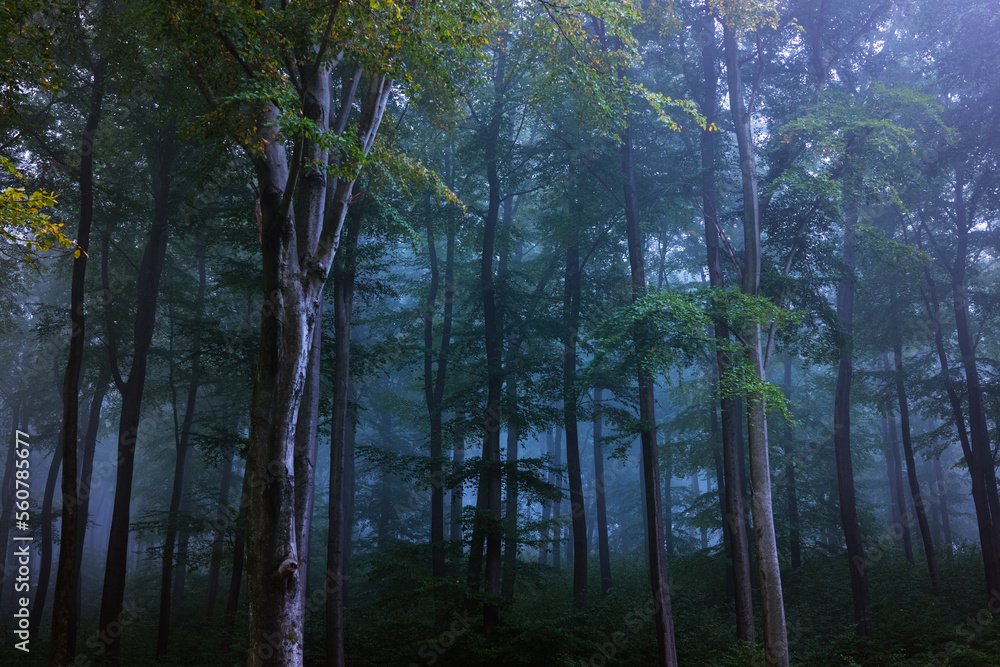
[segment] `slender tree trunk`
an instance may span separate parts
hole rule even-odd
[[[943,536],[943,543],[947,552],[950,553],[953,547],[948,508],[948,502],[947,485],[942,472],[940,457],[935,457],[933,462],[935,482],[935,490],[938,500]]]
[[[797,492],[795,472],[796,467],[793,444],[793,434],[791,424],[786,424],[784,431],[785,474],[788,498],[790,563],[793,571],[801,567],[801,542]],[[784,375],[784,392],[786,400],[791,401],[792,389],[792,372],[791,358],[787,350],[783,353]]]
[[[577,382],[577,334],[580,306],[581,276],[579,247],[574,237],[567,247],[564,292],[564,323],[567,329],[564,333],[563,409],[569,483],[573,549],[573,594],[576,608],[582,610],[586,607],[588,553],[586,537],[586,525],[577,416],[578,397]]]
[[[1000,499],[997,486],[994,455],[991,446],[983,403],[983,392],[975,356],[975,345],[969,321],[969,306],[965,279],[968,254],[968,239],[971,226],[966,209],[964,190],[964,173],[959,168],[955,176],[955,220],[958,234],[954,265],[951,270],[952,284],[952,302],[956,325],[956,335],[965,376],[971,456],[970,465],[970,475],[981,477],[985,491],[985,503],[990,518],[985,524],[988,530],[986,537],[990,542],[993,559],[992,573],[987,575],[988,595],[1000,594]]]
[[[184,485],[187,455],[194,416],[200,379],[201,329],[196,327],[192,340],[191,365],[187,398],[182,426],[177,433],[176,392],[172,376],[173,363],[173,316],[171,311],[170,338],[171,395],[174,412],[176,454],[174,475],[162,561],[160,600],[156,652],[157,660],[162,659],[167,654],[172,607],[172,596],[176,601],[171,580],[175,565],[174,550]],[[206,282],[206,273],[204,245],[200,243],[198,251],[199,284],[195,304],[196,316],[199,322],[203,319]],[[183,561],[177,560],[181,568],[186,567]]]
[[[747,511],[743,489],[742,452],[738,439],[741,428],[739,414],[732,397],[720,393],[722,432],[723,468],[725,483],[725,504],[724,521],[731,539],[729,544],[733,576],[738,641],[755,641],[751,581],[750,544],[744,519]],[[717,133],[705,129],[701,134],[702,196],[709,282],[712,287],[722,289],[724,285],[720,248],[719,224],[717,215],[715,171]],[[713,19],[707,16],[703,30],[702,67],[705,84],[703,99],[707,122],[715,123],[718,75],[715,64],[717,60]],[[730,372],[731,361],[728,352],[730,336],[725,322],[715,322],[714,327],[716,342],[716,360],[720,384]]]
[[[837,312],[840,325],[846,339],[842,344],[836,387],[834,413],[834,441],[841,520],[844,532],[850,568],[856,630],[859,637],[867,638],[872,636],[870,604],[864,549],[857,514],[851,453],[851,439],[850,398],[853,368],[853,345],[849,338],[853,335],[855,226],[857,219],[857,205],[850,202],[845,221],[844,244],[844,261],[848,274],[839,282],[837,292]]]
[[[551,543],[549,524],[551,517],[553,502],[543,500],[542,505],[542,526],[539,537],[540,541],[538,557],[538,561],[540,565],[546,565]],[[555,449],[555,443],[553,433],[551,429],[547,429],[545,433],[545,448],[542,454],[547,454],[554,463]],[[549,471],[546,482],[550,485],[554,486],[556,482],[555,474],[551,471]]]
[[[133,331],[134,342],[131,368],[127,382],[121,379],[117,351],[117,340],[110,311],[108,315],[108,340],[111,371],[122,397],[118,434],[116,483],[98,628],[103,631],[121,622],[124,600],[135,452],[148,359],[152,341],[160,282],[167,244],[173,164],[176,153],[176,126],[171,121],[151,148],[152,181],[154,205],[152,226],[137,278],[137,302]],[[121,643],[121,633],[108,633],[109,641],[106,652],[112,664],[117,664]],[[107,293],[108,287],[108,270],[109,238],[105,232],[102,245],[102,279]]]
[[[512,476],[508,479],[505,490],[504,530],[501,593],[504,598],[513,600],[516,570],[518,542],[517,538],[518,520],[518,485],[512,474],[516,473],[519,451],[520,424],[518,420],[518,385],[516,372],[511,371],[507,379],[505,389],[507,396],[507,403],[511,410],[507,424],[507,437],[506,441],[507,469]]]
[[[892,502],[894,514],[894,524],[900,528],[904,551],[904,555],[911,564],[914,560],[910,527],[911,522],[906,503],[902,472],[902,461],[899,450],[897,436],[897,424],[894,416],[889,416],[887,420],[887,442],[889,463],[890,487],[893,494]],[[887,355],[884,360],[886,370],[889,370]]]
[[[52,561],[53,537],[53,522],[52,511],[55,489],[59,479],[59,472],[63,456],[63,449],[61,440],[52,457],[44,491],[40,517],[41,542],[38,580],[35,588],[29,621],[29,631],[31,636],[37,636],[43,615],[48,592]]]
[[[464,482],[460,482],[451,489],[450,496],[450,539],[456,547],[456,554],[453,568],[456,573],[460,572],[460,565],[462,558],[462,544],[464,539],[463,530]],[[456,409],[455,420],[459,433],[456,433],[452,448],[452,468],[453,474],[457,479],[462,473],[465,455],[464,439],[460,433],[463,428],[464,414]]]
[[[654,610],[655,631],[658,646],[657,659],[660,666],[676,667],[677,659],[672,610],[663,545],[664,528],[662,520],[658,452],[655,435],[655,408],[653,392],[653,378],[640,362],[638,366],[638,396],[641,427],[642,470],[645,499],[644,505],[648,560]],[[646,284],[642,250],[643,246],[639,222],[639,207],[635,181],[635,171],[631,127],[627,126],[622,131],[621,153],[628,252],[631,277],[632,298],[634,302],[646,294]],[[636,355],[640,358],[648,346],[645,333],[640,324],[634,333]]]
[[[753,392],[746,399],[750,464],[751,508],[761,594],[764,629],[765,657],[768,667],[787,667],[789,660],[784,608],[772,507],[765,398],[758,392]],[[744,88],[739,67],[740,54],[732,29],[724,25],[724,43],[730,103],[738,145],[743,194],[744,260],[742,272],[743,292],[755,298],[759,293],[761,262],[761,227],[756,168],[750,117],[744,101]],[[760,323],[749,325],[743,334],[748,361],[764,381],[764,361],[762,353]]]
[[[214,617],[216,600],[218,595],[219,582],[223,545],[228,525],[233,516],[229,503],[229,493],[232,477],[234,457],[234,452],[230,449],[227,453],[222,467],[219,493],[215,518],[215,534],[213,539],[209,569],[206,588],[205,617],[207,621]]]
[[[0,607],[6,615],[7,608],[2,605],[7,582],[13,582],[12,573],[16,572],[17,564],[13,563],[8,573],[8,565],[9,539],[15,496],[15,460],[18,437],[18,431],[21,424],[21,399],[13,396],[10,398],[11,408],[11,429],[2,485],[0,485],[0,541],[0,572]],[[5,626],[1,623],[0,628]]]
[[[607,596],[612,586],[612,575],[611,571],[605,484],[603,447],[601,442],[603,427],[603,412],[602,391],[601,387],[595,387],[593,400],[594,404],[593,429],[594,462],[595,480],[595,502],[597,518],[597,533],[602,595]]]
[[[431,525],[432,563],[432,576],[443,578],[445,574],[444,502],[443,439],[442,405],[447,371],[447,357],[451,336],[454,285],[453,276],[455,232],[453,222],[449,219],[445,264],[445,297],[443,323],[438,354],[436,378],[433,371],[434,343],[433,339],[435,307],[440,280],[437,253],[434,236],[433,223],[430,217],[430,203],[428,194],[427,199],[428,216],[427,236],[431,276],[424,319],[424,380],[425,400],[430,422]]]
[[[84,352],[85,332],[84,291],[90,237],[93,218],[93,148],[94,138],[101,117],[104,91],[105,60],[99,59],[93,69],[93,92],[81,142],[80,186],[80,212],[77,240],[79,255],[74,259],[71,280],[70,319],[72,327],[69,353],[62,390],[63,418],[61,439],[63,448],[62,515],[61,545],[57,573],[51,641],[51,664],[55,666],[68,663],[75,648],[74,607],[73,600],[80,569],[78,559],[80,551],[77,544],[83,540],[79,537],[77,470],[79,380]]]
[[[360,208],[354,208],[348,215],[345,245],[333,268],[335,346],[331,424],[329,512],[326,577],[326,664],[330,667],[341,667],[345,664],[344,643],[344,596],[347,570],[345,566],[345,548],[353,522],[353,502],[350,517],[345,512],[345,471],[348,453],[347,439],[350,416],[348,408],[351,358],[351,328],[356,270],[356,257],[362,215]],[[383,546],[383,530],[379,530],[379,547]],[[353,447],[350,464],[353,478]]]
[[[247,495],[251,490],[246,469],[243,476],[239,509],[236,519],[233,552],[233,564],[223,622],[224,636],[228,639],[233,635],[235,617],[239,604],[240,593],[244,577],[245,552],[246,540],[246,508],[248,504]]]
[[[897,337],[894,346],[895,372],[896,376],[895,382],[900,411],[901,427],[904,453],[906,458],[908,479],[915,512],[917,517],[932,585],[935,592],[940,595],[941,591],[941,581],[922,494],[919,485],[911,437],[908,402],[905,387],[902,354],[902,347],[897,332]]]
[[[560,572],[562,564],[562,525],[559,521],[561,514],[561,500],[563,488],[563,475],[561,471],[557,471],[553,477],[553,483],[560,495],[553,501],[551,517],[553,521],[553,526],[551,548],[553,559],[553,571]],[[553,463],[559,469],[562,465],[562,439],[563,429],[557,426],[553,443]]]
[[[84,442],[84,451],[78,492],[77,529],[76,547],[77,553],[75,567],[73,599],[68,630],[68,655],[73,655],[76,651],[77,639],[82,603],[82,588],[81,575],[83,553],[89,518],[89,510],[92,491],[92,480],[97,437],[101,422],[100,417],[101,409],[111,381],[110,372],[106,367],[102,367],[95,385],[95,393],[90,406]],[[53,632],[56,627],[54,618]]]
[[[1000,554],[994,547],[993,539],[994,523],[987,492],[988,481],[985,475],[979,474],[978,459],[974,456],[959,391],[951,377],[942,329],[940,306],[936,284],[929,269],[925,268],[925,278],[930,293],[924,295],[926,307],[935,332],[935,343],[945,387],[959,439],[970,474],[973,500],[975,508],[981,553],[983,559],[987,593],[1000,589]]]

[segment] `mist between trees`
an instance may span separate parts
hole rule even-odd
[[[587,1],[302,2],[25,0],[0,11],[0,364],[4,442],[0,446],[0,660],[5,665],[845,665],[1000,665],[1000,551],[997,222],[1000,211],[1000,15],[987,0]]]

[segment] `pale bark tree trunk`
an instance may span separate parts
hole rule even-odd
[[[784,607],[772,506],[765,398],[755,391],[746,398],[750,467],[751,503],[764,626],[765,659],[769,666],[787,667],[789,660]],[[756,165],[749,113],[744,102],[744,88],[739,67],[740,54],[732,29],[724,25],[724,39],[730,106],[736,132],[742,181],[744,242],[744,262],[742,270],[742,290],[753,298],[759,295],[761,260],[761,225],[757,183]],[[748,360],[761,380],[765,380],[761,340],[761,327],[758,323],[749,326],[743,333]]]
[[[741,429],[739,413],[731,396],[720,395],[722,431],[723,469],[725,484],[725,520],[731,540],[730,548],[733,576],[737,637],[739,641],[751,642],[755,641],[752,596],[750,550],[747,527],[744,521],[746,511],[741,468],[742,448],[738,447],[737,431]],[[716,133],[705,129],[701,134],[702,196],[709,282],[712,287],[724,288],[724,280],[720,250],[719,223],[717,214],[715,170],[716,152]],[[709,16],[705,21],[702,51],[702,66],[705,88],[703,99],[707,122],[715,123],[718,76],[715,63],[717,59],[713,19]],[[716,322],[714,328],[718,374],[721,383],[730,371],[731,362],[727,350],[730,340],[729,332],[724,322]]]
[[[75,606],[73,601],[80,570],[79,559],[81,544],[77,479],[78,416],[79,381],[84,351],[85,331],[84,290],[90,237],[93,219],[94,192],[93,161],[94,138],[102,114],[105,62],[100,58],[93,68],[93,88],[81,144],[80,183],[80,215],[76,242],[80,251],[79,256],[74,259],[71,278],[70,319],[72,327],[69,353],[62,390],[63,408],[62,441],[63,451],[62,509],[63,525],[55,591],[53,621],[51,636],[51,665],[62,665],[68,662],[75,648]]]

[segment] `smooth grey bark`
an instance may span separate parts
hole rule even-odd
[[[725,496],[724,519],[730,539],[729,546],[733,578],[737,639],[753,643],[755,639],[752,595],[749,533],[744,521],[746,511],[741,464],[743,456],[737,438],[737,431],[741,429],[739,412],[732,397],[720,393],[721,426]],[[700,134],[702,204],[710,286],[720,289],[724,287],[716,197],[716,132],[705,129]],[[705,89],[701,98],[707,123],[716,123],[718,74],[716,67],[717,56],[714,31],[715,21],[709,16],[703,20],[701,61]],[[714,322],[717,371],[720,383],[726,379],[732,364],[728,350],[730,346],[730,334],[725,322]]]
[[[788,645],[776,538],[773,517],[765,398],[758,392],[752,392],[746,398],[750,468],[751,504],[764,628],[765,659],[769,667],[785,667],[789,664]],[[733,29],[724,24],[724,46],[730,104],[738,145],[743,201],[744,259],[742,270],[742,290],[749,296],[756,297],[759,293],[761,262],[761,220],[758,194],[756,164],[749,113],[744,102],[744,87],[740,70],[740,54]],[[749,362],[761,379],[765,380],[761,340],[761,328],[759,323],[748,326],[743,332],[744,348]]]

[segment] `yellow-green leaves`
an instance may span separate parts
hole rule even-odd
[[[10,186],[0,191],[0,236],[15,246],[23,247],[26,252],[24,257],[29,266],[34,266],[34,253],[49,250],[55,245],[73,249],[74,243],[64,233],[62,224],[53,221],[51,217],[45,210],[54,206],[56,201],[54,193],[42,191],[28,193],[23,186]],[[12,176],[18,181],[23,181],[24,177],[7,158],[0,156],[0,165],[6,173]],[[75,254],[79,256],[80,251],[77,247]]]

